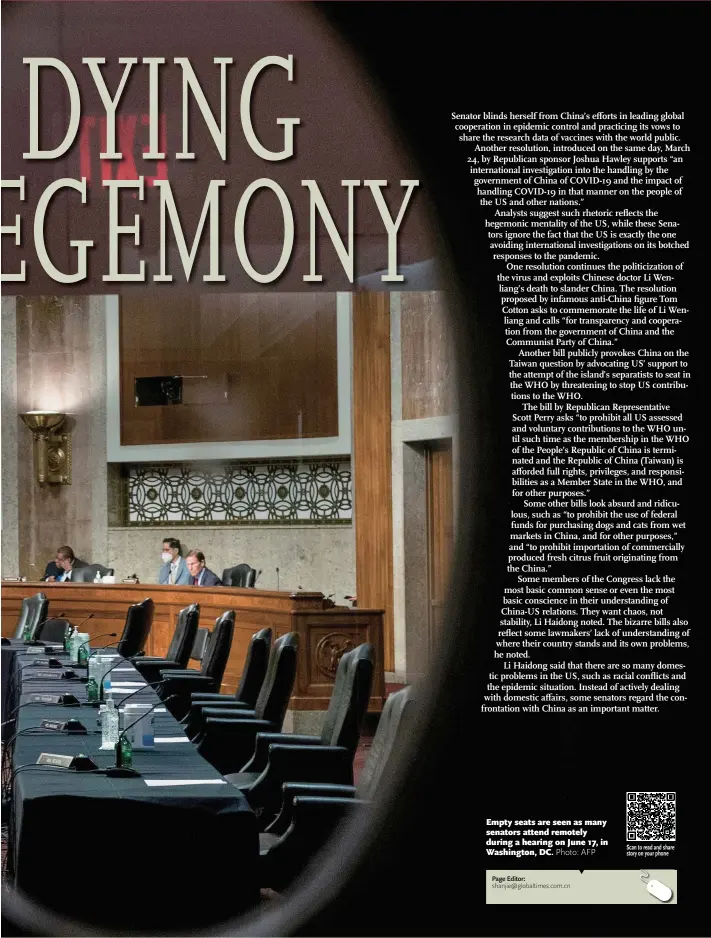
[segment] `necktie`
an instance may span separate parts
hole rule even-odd
[[[175,581],[174,569],[172,565],[171,566],[169,574],[169,581],[168,581],[170,585],[174,585]]]
[[[193,585],[198,585],[198,577],[193,577]]]

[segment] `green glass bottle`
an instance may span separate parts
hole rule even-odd
[[[126,735],[122,735],[119,742],[120,752],[120,761],[122,766],[126,768],[132,768],[132,746],[130,741]]]
[[[91,703],[99,701],[99,687],[95,679],[92,676],[88,681],[86,686],[87,696],[87,700]]]
[[[26,642],[31,640],[31,634],[32,630],[29,624],[25,626],[22,635],[22,639]]]
[[[83,667],[87,666],[89,655],[89,645],[82,644],[79,646],[78,657],[78,664]]]

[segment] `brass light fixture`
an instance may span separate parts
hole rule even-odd
[[[47,411],[32,411],[20,415],[33,434],[34,461],[37,479],[40,484],[71,484],[72,457],[71,452],[71,436],[70,432],[58,433],[67,418],[65,414]]]

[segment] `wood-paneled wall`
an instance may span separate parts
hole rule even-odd
[[[384,610],[384,667],[386,671],[394,671],[392,527],[392,502],[390,328],[390,299],[387,293],[355,293],[353,300],[353,454],[357,597],[359,606]]]
[[[282,439],[338,436],[336,294],[221,294],[183,295],[166,299],[156,294],[139,294],[122,297],[120,327],[121,387],[121,438],[123,445],[163,443]],[[183,401],[179,405],[135,407],[134,378],[173,375],[191,376],[183,379]]]

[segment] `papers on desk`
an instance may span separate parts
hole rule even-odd
[[[112,670],[112,673],[119,674],[117,673],[126,672],[135,673],[136,669],[132,667],[120,668],[117,667]]]
[[[163,780],[153,779],[144,779],[146,785],[150,787],[167,787],[193,785],[220,784],[227,784],[224,779],[167,779]]]
[[[187,736],[177,736],[175,737],[155,737],[154,740],[155,743],[184,743],[191,742]]]
[[[118,689],[131,688],[146,687],[149,685],[145,682],[137,682],[111,682],[111,690]]]

